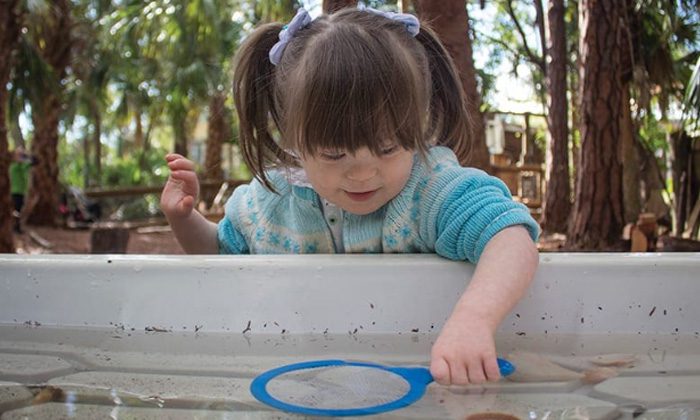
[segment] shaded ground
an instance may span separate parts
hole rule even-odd
[[[36,227],[26,227],[24,234],[15,235],[15,242],[17,253],[28,254],[44,254],[48,253],[59,254],[84,254],[89,253],[90,241],[90,229],[75,229]],[[165,228],[144,230],[136,229],[130,231],[127,249],[127,254],[180,254],[184,253],[169,230]]]
[[[24,233],[15,236],[15,241],[17,253],[26,254],[84,254],[89,253],[90,241],[90,229],[82,229],[50,228],[44,227],[27,227]],[[130,231],[127,254],[184,254],[167,226],[142,229],[134,229]],[[565,239],[562,235],[552,237],[543,237],[538,245],[541,251],[555,252],[559,250]]]

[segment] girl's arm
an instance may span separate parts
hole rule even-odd
[[[189,160],[178,154],[170,154],[165,157],[171,173],[161,196],[161,208],[167,219],[178,242],[185,251],[190,254],[218,254],[217,228],[216,224],[208,220],[200,213],[193,208],[199,192],[199,183],[194,168],[194,164]]]
[[[537,249],[526,229],[521,226],[511,226],[500,231],[489,241],[481,255],[472,279],[443,328],[432,349],[431,365],[430,370],[436,381],[442,384],[465,385],[471,383],[478,384],[486,380],[494,381],[500,378],[496,357],[494,334],[500,323],[525,293],[532,280],[539,261]]]

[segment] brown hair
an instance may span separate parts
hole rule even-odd
[[[263,172],[272,166],[297,166],[295,157],[284,150],[292,150],[301,155],[314,154],[320,149],[354,152],[364,146],[378,155],[387,142],[395,141],[405,149],[425,153],[430,144],[444,145],[453,149],[462,163],[466,162],[469,148],[469,129],[462,88],[453,63],[445,49],[431,30],[423,26],[415,38],[409,34],[403,24],[378,15],[353,9],[345,9],[331,15],[323,15],[296,33],[285,49],[279,64],[275,67],[269,60],[269,51],[277,41],[282,25],[273,23],[260,26],[245,40],[236,56],[233,93],[239,119],[240,139],[244,158],[254,175],[269,188],[273,189]]]

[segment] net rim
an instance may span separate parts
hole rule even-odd
[[[428,369],[420,367],[414,368],[396,368],[373,363],[348,361],[332,359],[296,363],[279,367],[265,372],[254,379],[250,387],[251,392],[256,399],[270,406],[284,411],[310,415],[333,416],[353,416],[377,414],[405,407],[420,399],[424,395],[427,386],[433,380]],[[272,396],[267,390],[267,384],[278,376],[295,371],[325,367],[360,367],[380,369],[402,377],[409,385],[409,389],[402,397],[388,403],[374,406],[336,409],[318,408],[309,407],[287,403]]]

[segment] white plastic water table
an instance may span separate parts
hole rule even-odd
[[[1,255],[0,260],[0,420],[29,418],[248,419],[296,418],[258,403],[249,392],[250,380],[267,369],[299,361],[334,358],[398,365],[428,365],[431,345],[473,272],[473,266],[428,255],[196,256],[157,256]],[[433,383],[423,398],[409,407],[379,416],[389,418],[612,419],[700,419],[700,254],[560,254],[542,254],[539,271],[526,296],[503,322],[496,338],[499,355],[522,352],[540,355],[574,371],[582,371],[600,355],[632,355],[635,362],[619,370],[619,375],[593,385],[577,379],[526,382],[502,381],[485,385],[447,388]]]

